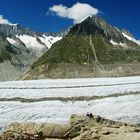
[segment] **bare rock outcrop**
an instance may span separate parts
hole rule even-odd
[[[93,139],[100,140],[139,140],[140,136],[140,128],[133,125],[128,124],[120,122],[110,120],[103,118],[99,116],[84,116],[72,115],[70,120],[68,124],[66,125],[59,125],[44,123],[40,124],[32,123],[16,123],[9,125],[5,131],[0,136],[0,140],[58,140],[56,139],[63,140],[67,140],[65,139],[72,140],[95,140]]]

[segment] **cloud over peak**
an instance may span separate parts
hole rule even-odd
[[[65,6],[61,4],[59,5],[55,5],[49,8],[49,11],[52,13],[56,14],[58,16],[65,18],[73,19],[74,21],[74,23],[79,23],[86,19],[87,17],[92,16],[98,14],[98,12],[99,12],[97,8],[95,8],[88,4],[84,3],[79,3],[79,2],[75,4],[71,7],[70,8]]]
[[[8,20],[3,17],[3,15],[0,15],[0,24],[11,24]]]
[[[10,23],[8,19],[5,19],[3,15],[0,15],[0,24],[5,24],[13,26],[11,25],[18,25],[16,24],[12,24],[11,21]]]

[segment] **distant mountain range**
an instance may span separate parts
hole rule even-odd
[[[38,33],[33,31],[28,28],[23,27],[17,24],[18,25],[12,25],[0,24],[0,80],[3,81],[10,80],[14,80],[20,76],[30,68],[31,64],[38,60],[39,57],[49,49],[52,45],[54,43],[63,38],[61,37],[66,33]]]
[[[129,31],[120,29],[109,24],[101,18],[96,16],[88,18],[81,23],[73,26],[65,37],[59,41],[54,44],[47,52],[40,57],[40,59],[33,64],[31,69],[21,78],[24,79],[30,79],[51,78],[66,78],[89,77],[94,77],[117,76],[140,75],[140,41],[136,40],[132,34]]]
[[[71,27],[61,32],[57,33],[47,33],[35,32],[29,29],[18,24],[14,25],[0,24],[0,81],[14,80],[19,79],[33,79],[56,78],[65,78],[88,77],[120,76],[135,75],[140,75],[140,41],[136,40],[135,38],[129,31],[120,29],[109,24],[104,20],[100,17],[94,16],[88,18],[82,22]]]

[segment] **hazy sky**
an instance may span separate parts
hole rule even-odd
[[[0,23],[18,23],[24,26],[26,26],[36,31],[52,32],[56,32],[66,28],[71,25],[75,24],[73,23],[78,23],[85,19],[88,16],[94,15],[101,16],[105,19],[111,24],[118,27],[127,29],[138,39],[140,39],[140,0],[78,0],[80,1],[74,0],[1,0],[0,3]]]

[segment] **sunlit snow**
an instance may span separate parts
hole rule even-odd
[[[56,36],[57,37],[43,35],[43,36],[38,38],[50,49],[53,44],[58,41],[62,39],[62,37]]]
[[[112,40],[110,40],[110,43],[115,46],[120,46],[127,47],[127,44],[123,43],[122,42],[118,43]]]
[[[16,43],[16,41],[14,39],[7,37],[8,42],[13,45],[17,44]]]
[[[37,102],[31,103],[24,103],[17,101],[0,101],[0,127],[3,128],[9,124],[13,122],[38,122],[63,123],[67,123],[72,113],[73,114],[79,114],[81,115],[87,112],[92,112],[93,114],[100,115],[103,117],[115,120],[123,121],[124,122],[136,124],[140,124],[140,94],[136,95],[129,95],[117,97],[107,97],[109,98],[94,100],[86,101],[66,101],[68,102],[58,100],[44,101]],[[124,93],[132,91],[140,91],[140,76],[136,76],[132,77],[108,78],[100,78],[72,79],[44,80],[22,81],[4,82],[0,82],[0,98],[14,98],[12,97],[33,98],[38,99],[44,97],[61,97],[66,98],[70,97],[87,96],[91,96],[95,95],[98,96],[102,95],[104,96],[117,93]]]
[[[27,48],[36,48],[41,49],[45,47],[46,46],[44,46],[37,41],[36,37],[31,36],[27,35],[23,34],[25,35],[18,35],[20,36],[16,35],[17,39],[18,38],[25,44]]]
[[[136,40],[136,39],[131,37],[124,33],[122,33],[123,36],[129,40],[134,42],[140,46],[140,41]]]

